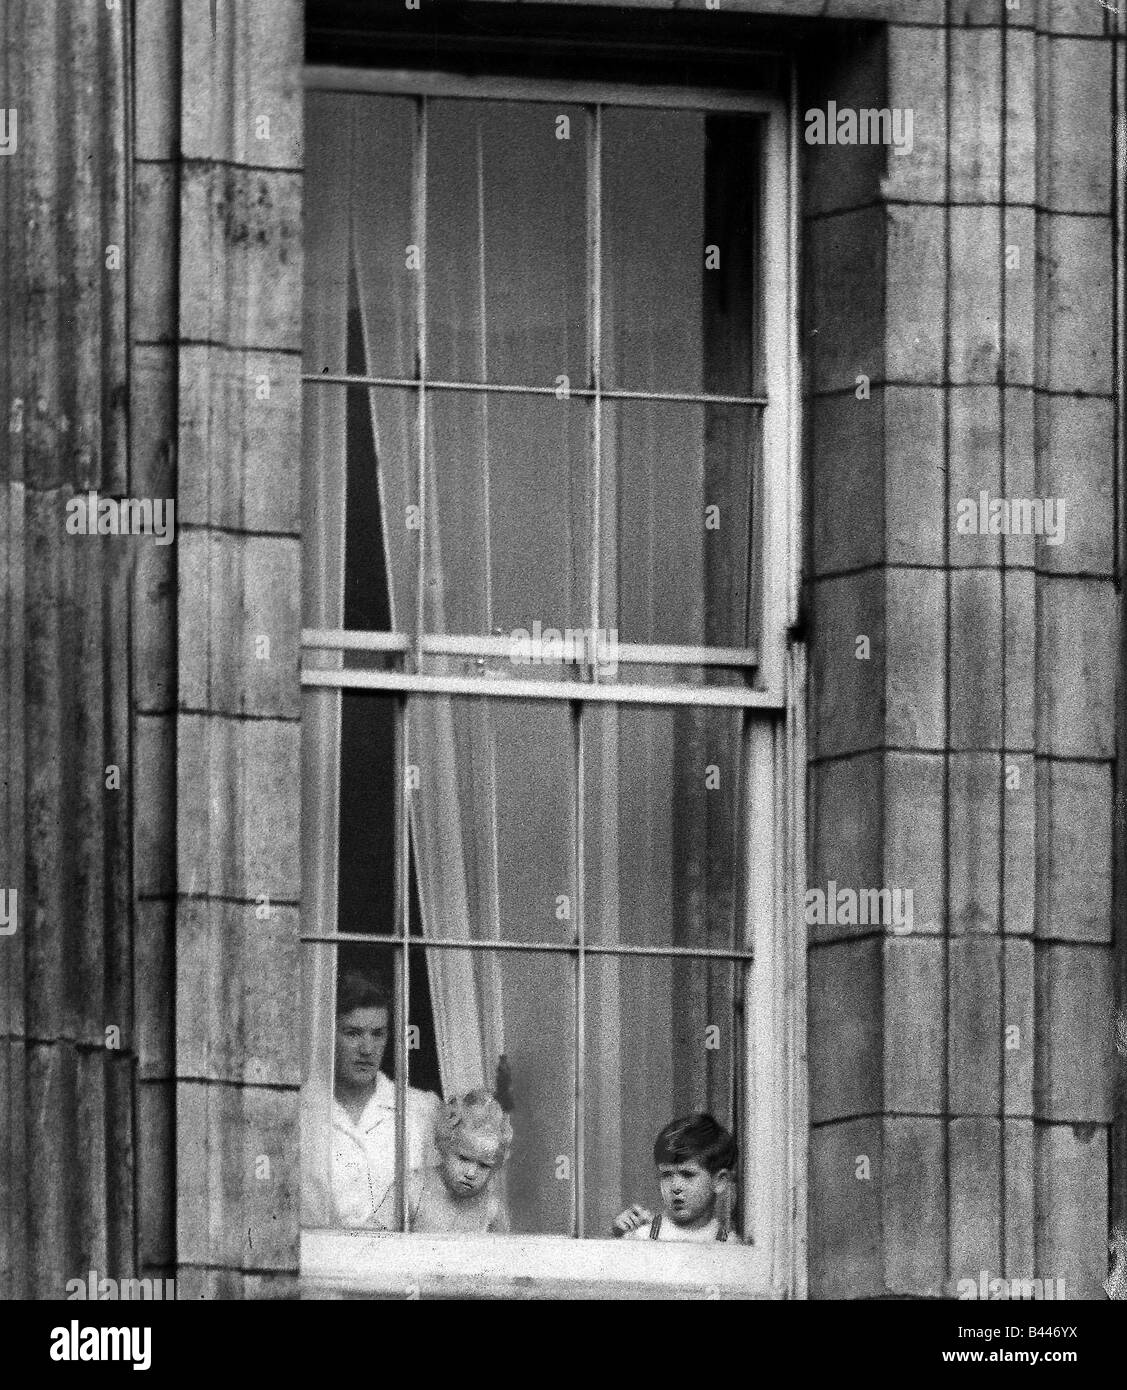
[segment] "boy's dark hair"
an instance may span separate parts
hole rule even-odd
[[[734,1170],[738,1157],[738,1147],[734,1136],[709,1113],[695,1113],[671,1121],[660,1132],[654,1142],[654,1164],[696,1161],[713,1175],[721,1170]]]
[[[344,972],[338,983],[337,1000],[337,1011],[338,1017],[358,1008],[384,1008],[390,1010],[391,1004],[390,992],[385,982],[379,977],[370,977],[356,970]]]

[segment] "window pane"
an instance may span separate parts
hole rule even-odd
[[[616,627],[622,642],[734,646],[754,644],[758,627],[759,588],[755,578],[755,497],[760,435],[758,412],[752,407],[678,404],[628,401],[606,403],[603,408],[604,506],[614,506],[617,519],[617,552],[604,545],[603,626]]]
[[[571,1233],[573,1227],[575,1051],[575,966],[572,958],[563,955],[442,949],[412,949],[412,971],[425,969],[429,975],[444,1092],[447,1099],[483,1086],[497,1093],[510,1114],[513,1136],[510,1156],[492,1183],[513,1232]],[[436,1221],[448,1220],[455,1229],[473,1228],[475,1218],[469,1206],[452,1210],[445,1182],[433,1206]]]
[[[624,707],[586,710],[586,808],[587,939],[590,943],[728,949],[742,945],[740,894],[741,795],[740,712],[726,709]]]
[[[755,117],[615,108],[603,108],[603,375],[607,387],[642,390],[752,395],[761,377],[756,327],[758,121]]]
[[[476,940],[502,939],[569,944],[575,934],[573,745],[569,707],[560,703],[427,697],[411,700],[408,763],[417,770],[417,789],[411,792],[412,831],[417,850],[424,934]]]
[[[561,629],[585,624],[589,547],[587,505],[588,409],[582,403],[539,397],[495,397],[429,392],[428,472],[431,490],[427,520],[427,630],[442,633],[504,633],[534,625]]]
[[[415,632],[419,537],[421,533],[421,510],[419,506],[417,393],[407,389],[379,388],[347,388],[348,455],[344,626],[365,630]],[[350,658],[353,664],[367,664],[359,652]]]
[[[554,385],[562,373],[575,385],[586,384],[586,116],[580,107],[533,103],[438,100],[428,102],[427,237],[428,376],[439,379]]]
[[[369,340],[368,371],[371,375],[415,376],[418,271],[408,268],[407,247],[416,239],[412,229],[413,151],[417,104],[413,98],[310,92],[306,106],[305,157],[306,269],[304,371],[342,371],[342,364],[328,347],[339,338],[339,287],[356,277]]]
[[[365,691],[343,692],[340,752],[340,780],[338,929],[345,932],[391,934],[395,928],[396,827],[398,813],[395,780],[395,741],[394,700]]]
[[[739,980],[744,968],[728,963],[661,959],[587,957],[587,1051],[585,1145],[586,1227],[590,1236],[608,1236],[615,1215],[637,1202],[656,1214],[661,1207],[653,1157],[654,1139],[667,1122],[703,1110],[738,1135],[743,1106],[743,1024]]]

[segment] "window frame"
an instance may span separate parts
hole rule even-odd
[[[667,1295],[697,1292],[708,1297],[802,1297],[805,1292],[805,933],[801,928],[805,862],[805,648],[795,636],[801,564],[797,319],[797,118],[793,66],[788,101],[751,91],[453,74],[437,70],[393,70],[306,65],[305,90],[408,96],[740,112],[764,117],[762,213],[765,395],[762,401],[762,608],[757,649],[679,648],[624,644],[617,650],[620,662],[685,664],[756,668],[752,687],[676,686],[427,675],[416,669],[420,654],[494,655],[499,638],[303,629],[302,652],[378,651],[415,659],[416,670],[302,669],[302,686],[379,690],[396,698],[396,763],[403,763],[407,699],[443,695],[570,700],[573,712],[596,700],[621,704],[737,706],[745,711],[746,800],[754,807],[766,805],[770,834],[743,845],[749,887],[743,913],[748,951],[718,953],[750,963],[743,1062],[748,1106],[741,1135],[741,1183],[755,1243],[731,1250],[545,1235],[430,1237],[407,1233],[302,1228],[300,1266],[303,1287],[315,1295],[418,1295],[461,1292],[501,1296]],[[302,933],[302,943],[361,941],[394,949],[397,1016],[405,1018],[407,921],[400,919],[392,937]],[[405,1029],[396,1028],[397,1149],[405,1159]],[[385,384],[372,378],[303,375],[303,384]],[[407,859],[408,817],[400,816],[400,872]],[[659,955],[709,956],[709,951],[657,949]],[[645,953],[645,948],[614,947],[614,954]],[[571,394],[606,398],[597,390]]]

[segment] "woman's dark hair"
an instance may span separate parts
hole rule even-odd
[[[337,999],[337,1015],[341,1016],[359,1008],[384,1008],[390,1010],[391,1004],[390,990],[380,977],[369,977],[356,970],[351,970],[344,973],[338,982]]]
[[[660,1131],[654,1145],[654,1164],[696,1161],[709,1172],[714,1174],[722,1170],[734,1170],[738,1156],[738,1147],[732,1134],[709,1113],[696,1113],[673,1120]]]

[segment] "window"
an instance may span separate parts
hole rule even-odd
[[[798,914],[802,651],[786,641],[796,582],[790,125],[783,102],[751,94],[310,68],[306,131],[304,843],[307,1059],[303,1153],[307,1192],[331,1184],[341,1093],[333,1040],[343,980],[384,980],[391,1040],[384,1060],[386,1199],[360,1186],[354,1206],[307,1207],[302,1270],[315,1281],[375,1289],[503,1285],[515,1278],[604,1287],[688,1286],[746,1293],[793,1291],[800,1239],[791,1214],[802,1154],[794,1051],[803,963]],[[428,1097],[478,1089],[496,1090],[512,1121],[512,1153],[492,1179],[510,1234],[425,1235],[410,1229]],[[667,1120],[710,1110],[739,1140],[738,1182],[726,1209],[743,1245],[609,1241],[611,1219],[634,1201],[658,1209],[651,1145]]]

